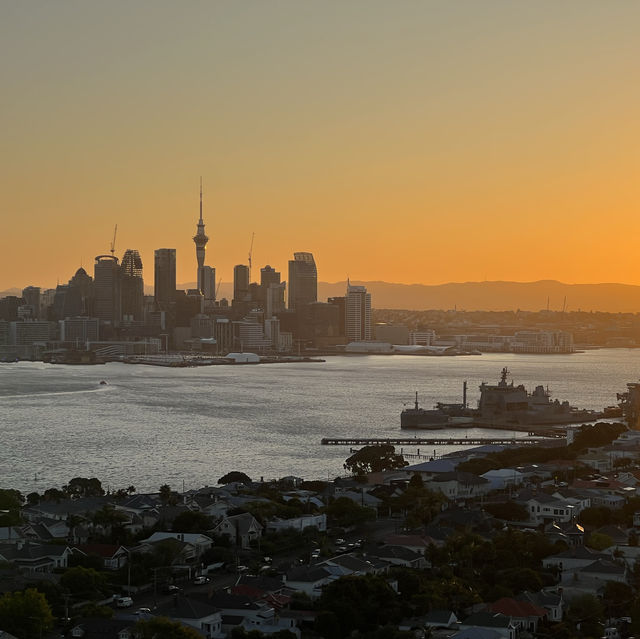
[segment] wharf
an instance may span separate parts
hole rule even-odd
[[[366,446],[387,444],[397,446],[470,446],[493,445],[541,445],[560,446],[566,444],[566,440],[562,438],[532,437],[524,438],[502,437],[468,437],[446,438],[426,438],[414,437],[392,438],[361,438],[357,437],[345,438],[334,438],[326,437],[321,439],[321,445],[341,445],[345,446],[360,445]]]

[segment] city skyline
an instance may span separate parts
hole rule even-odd
[[[126,4],[18,3],[5,7],[0,33],[4,58],[13,62],[0,71],[6,98],[0,107],[8,132],[3,145],[1,204],[4,246],[0,256],[0,290],[33,285],[52,287],[109,250],[114,224],[118,224],[117,254],[134,247],[149,265],[156,247],[171,246],[177,249],[179,282],[193,281],[196,265],[192,240],[200,174],[204,179],[208,263],[217,269],[216,279],[230,282],[234,265],[245,263],[253,232],[255,265],[271,264],[283,274],[291,250],[313,252],[326,281],[361,280],[432,284],[488,280],[640,283],[633,240],[640,231],[638,168],[640,88],[633,82],[640,57],[640,4],[585,2],[514,4],[488,0],[481,3],[430,2],[396,5],[380,2],[300,5],[292,2],[256,4],[193,3],[188,9],[166,2]],[[28,236],[31,257],[23,259]]]

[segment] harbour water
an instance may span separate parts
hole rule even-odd
[[[139,490],[157,490],[164,482],[179,490],[215,484],[229,470],[239,470],[258,480],[294,475],[309,479],[327,479],[343,473],[342,465],[349,452],[347,448],[320,445],[321,437],[396,437],[408,434],[400,431],[400,412],[418,390],[421,405],[428,407],[439,401],[461,401],[462,381],[469,381],[468,403],[475,406],[481,381],[496,383],[502,368],[508,367],[516,383],[522,383],[531,390],[538,384],[548,385],[553,397],[582,408],[599,409],[616,403],[616,394],[640,377],[640,349],[603,349],[568,355],[531,355],[489,354],[465,357],[356,356],[326,357],[327,362],[169,369],[112,363],[101,366],[66,366],[27,362],[0,364],[0,488],[16,488],[26,493],[61,486],[74,476],[99,477],[105,487],[118,488],[133,485]],[[470,428],[469,435],[493,433]],[[450,451],[438,448],[437,455]],[[460,436],[459,429],[448,436]]]

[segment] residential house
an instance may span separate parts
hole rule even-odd
[[[534,605],[545,609],[547,613],[547,619],[551,622],[559,622],[563,620],[564,602],[562,588],[557,592],[546,591],[532,592],[525,591],[515,598],[521,601],[526,601]]]
[[[342,575],[336,575],[327,565],[319,564],[311,566],[301,566],[295,567],[286,573],[284,583],[286,587],[294,591],[304,593],[313,599],[317,599],[321,595],[322,587],[329,583],[338,579]]]
[[[224,517],[214,528],[211,532],[215,534],[228,536],[233,544],[242,548],[250,548],[252,542],[258,540],[262,534],[263,527],[251,513],[244,513],[236,515]]]
[[[182,596],[177,596],[170,602],[160,606],[154,610],[154,615],[165,617],[182,624],[196,629],[211,639],[221,639],[227,636],[222,630],[222,615],[220,610],[213,603]]]
[[[491,470],[479,475],[488,481],[489,481],[489,490],[504,490],[521,485],[524,481],[523,473],[515,469],[507,468]]]
[[[609,560],[610,556],[605,553],[601,553],[584,546],[578,546],[562,552],[551,555],[543,559],[543,568],[557,568],[562,571],[567,570],[571,571],[585,567],[600,559]]]
[[[517,626],[512,621],[510,617],[503,614],[487,611],[481,611],[473,614],[463,620],[460,625],[461,631],[477,628],[483,630],[488,630],[498,633],[501,638],[506,639],[515,639],[517,631]]]
[[[122,546],[106,544],[81,544],[73,547],[74,553],[78,552],[83,555],[88,556],[93,555],[102,558],[104,568],[108,570],[117,570],[125,565],[128,560],[128,552],[126,548]]]
[[[197,533],[163,532],[155,532],[148,538],[140,541],[140,544],[154,544],[169,539],[173,539],[179,542],[186,544],[192,548],[192,550],[184,554],[186,559],[193,559],[198,558],[213,545],[213,540],[209,537],[205,535]]]
[[[326,513],[314,515],[303,515],[295,518],[283,519],[275,518],[267,522],[266,530],[269,534],[291,529],[301,531],[308,527],[312,527],[321,532],[326,532],[327,528],[327,522]]]
[[[134,632],[135,620],[95,618],[91,618],[81,620],[70,629],[69,636],[75,639],[134,639]]]
[[[456,501],[471,498],[479,497],[490,492],[491,483],[486,479],[473,474],[465,472],[454,471],[449,473],[440,473],[425,484],[430,489],[441,492],[445,497],[451,501]]]
[[[543,620],[547,617],[547,613],[546,609],[528,601],[514,599],[512,598],[504,597],[489,605],[489,608],[492,612],[499,613],[511,618],[512,623],[519,629],[535,633],[537,632],[539,622]]]
[[[48,544],[44,545],[27,542],[26,543],[15,545],[6,545],[0,546],[0,561],[5,561],[17,565],[21,571],[32,574],[43,573],[50,573],[59,568],[67,568],[69,558],[73,552],[68,546],[62,545]]]
[[[389,563],[415,569],[423,569],[427,567],[427,562],[423,553],[418,553],[402,546],[386,545],[380,547],[376,547],[368,550],[367,555],[368,559],[372,556]]]

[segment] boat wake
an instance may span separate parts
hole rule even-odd
[[[48,391],[17,394],[5,395],[0,394],[0,400],[6,399],[31,398],[56,396],[82,394],[108,391],[113,388],[107,385],[100,385],[99,387],[95,388],[67,391]]]

